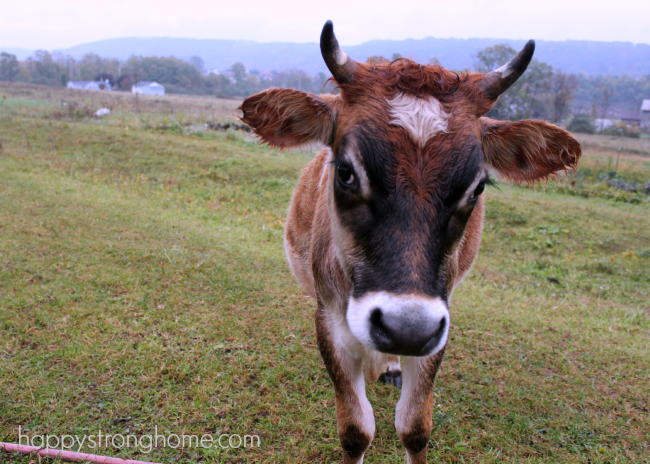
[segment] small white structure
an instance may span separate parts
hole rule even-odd
[[[137,94],[162,95],[165,95],[165,91],[164,86],[156,82],[150,82],[142,81],[144,82],[139,82],[132,86],[132,93]]]
[[[650,128],[650,99],[644,99],[641,106],[640,113],[640,124],[641,128],[645,129]]]
[[[593,123],[597,130],[601,131],[605,130],[614,126],[614,122],[609,119],[600,118],[598,119],[594,119]]]
[[[68,89],[84,90],[101,91],[110,91],[111,87],[110,82],[101,80],[103,81],[70,81],[66,84]]]

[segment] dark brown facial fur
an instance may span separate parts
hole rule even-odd
[[[358,298],[370,291],[387,291],[393,293],[413,293],[446,299],[445,257],[449,256],[460,239],[477,197],[459,209],[458,203],[475,180],[484,170],[480,145],[476,138],[461,149],[447,149],[454,137],[447,134],[440,134],[437,141],[432,140],[421,150],[406,136],[394,137],[390,140],[380,137],[381,131],[371,130],[371,124],[360,124],[352,130],[336,148],[334,163],[353,169],[347,158],[354,155],[360,160],[369,182],[369,192],[362,194],[358,176],[353,186],[342,182],[339,176],[332,178],[335,202],[341,224],[353,237],[353,248],[344,251],[350,256],[348,273],[353,279],[354,297]],[[357,152],[350,154],[351,148]]]

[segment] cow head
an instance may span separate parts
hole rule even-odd
[[[288,89],[270,89],[247,98],[242,105],[243,118],[265,142],[278,147],[292,147],[317,141],[332,148],[329,169],[328,201],[333,241],[341,267],[352,285],[345,316],[355,338],[373,349],[392,354],[420,356],[431,354],[445,346],[449,327],[448,299],[457,280],[458,251],[469,225],[480,235],[483,189],[489,182],[488,171],[517,182],[534,182],[575,166],[581,153],[580,145],[565,130],[541,121],[496,121],[484,117],[500,95],[523,74],[532,57],[535,42],[530,41],[514,59],[495,71],[485,74],[468,74],[461,76],[435,65],[420,65],[405,59],[382,64],[366,64],[353,61],[340,48],[328,20],[321,35],[321,52],[339,87],[340,95],[315,95]]]

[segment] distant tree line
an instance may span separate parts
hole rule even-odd
[[[637,115],[643,99],[650,99],[650,75],[636,79],[628,76],[586,76],[582,74],[569,74],[559,70],[555,71],[547,64],[533,59],[526,72],[499,100],[489,115],[499,119],[515,119],[532,118],[543,119],[558,123],[570,116],[580,115],[583,119],[590,118],[618,118]],[[477,55],[477,71],[484,72],[494,69],[514,56],[517,52],[506,44],[486,48]]]
[[[0,54],[0,80],[25,82],[62,87],[70,80],[107,80],[116,88],[129,91],[132,85],[141,81],[155,81],[165,85],[167,92],[212,95],[223,97],[244,97],[269,87],[283,87],[318,93],[332,89],[324,89],[329,76],[324,73],[312,76],[298,69],[267,72],[246,69],[242,63],[237,63],[219,73],[206,73],[203,60],[198,56],[185,60],[172,57],[151,57],[133,56],[124,62],[90,53],[77,60],[68,55],[40,50],[24,61],[17,61],[16,56],[6,53]],[[533,59],[526,73],[499,99],[489,116],[500,119],[512,119],[537,118],[559,123],[577,114],[590,119],[620,117],[625,113],[637,113],[642,100],[650,97],[650,75],[636,79],[628,76],[588,76],[555,70],[548,64]],[[506,43],[481,50],[477,55],[474,71],[487,72],[505,63],[517,53]],[[379,55],[368,58],[370,64],[391,61]],[[428,64],[439,64],[437,58],[431,58]],[[390,59],[401,59],[402,55],[395,53]]]
[[[121,64],[117,59],[103,58],[93,53],[86,54],[79,61],[68,55],[40,50],[24,61],[18,61],[15,55],[4,53],[0,54],[0,80],[4,81],[29,83],[54,86],[66,86],[68,81],[92,81],[107,80],[115,89],[130,91],[132,85],[141,81],[154,81],[165,85],[167,93],[202,94],[213,95],[221,97],[243,97],[270,87],[281,87],[294,88],[309,92],[322,93],[328,77],[324,72],[313,77],[300,70],[294,69],[264,73],[255,70],[247,71],[243,63],[234,63],[231,68],[220,73],[205,73],[204,61],[199,57],[192,57],[187,61],[172,57],[151,57],[133,56]]]
[[[0,56],[0,80],[7,81],[24,82],[54,86],[65,86],[69,80],[97,81],[101,73],[113,76],[118,76],[120,64],[118,59],[102,58],[95,54],[87,54],[77,61],[69,55],[65,56],[59,52],[51,53],[40,49],[32,56],[23,61],[19,62],[14,55],[3,52]]]

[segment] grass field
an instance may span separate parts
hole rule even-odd
[[[313,154],[271,150],[240,132],[217,133],[201,129],[206,121],[227,121],[238,103],[194,97],[141,98],[137,103],[131,95],[103,95],[27,86],[0,86],[0,172],[0,441],[18,442],[18,427],[32,435],[149,434],[154,433],[259,435],[261,447],[218,449],[156,447],[150,454],[134,448],[81,448],[86,452],[166,463],[221,462],[307,463],[338,462],[342,459],[336,429],[333,391],[316,347],[313,319],[315,303],[301,293],[288,271],[282,246],[283,217],[300,171]],[[650,201],[644,192],[620,192],[607,183],[617,151],[594,138],[587,148],[578,176],[531,190],[502,183],[486,192],[488,203],[481,253],[470,275],[453,296],[451,341],[435,387],[434,429],[430,441],[429,462],[462,463],[650,463]],[[406,462],[392,422],[399,391],[379,384],[367,387],[378,430],[365,462],[380,463]],[[622,153],[615,177],[650,182],[650,157],[637,153]],[[37,463],[37,459],[0,452],[0,462]],[[113,112],[103,120],[88,115],[104,106]]]

